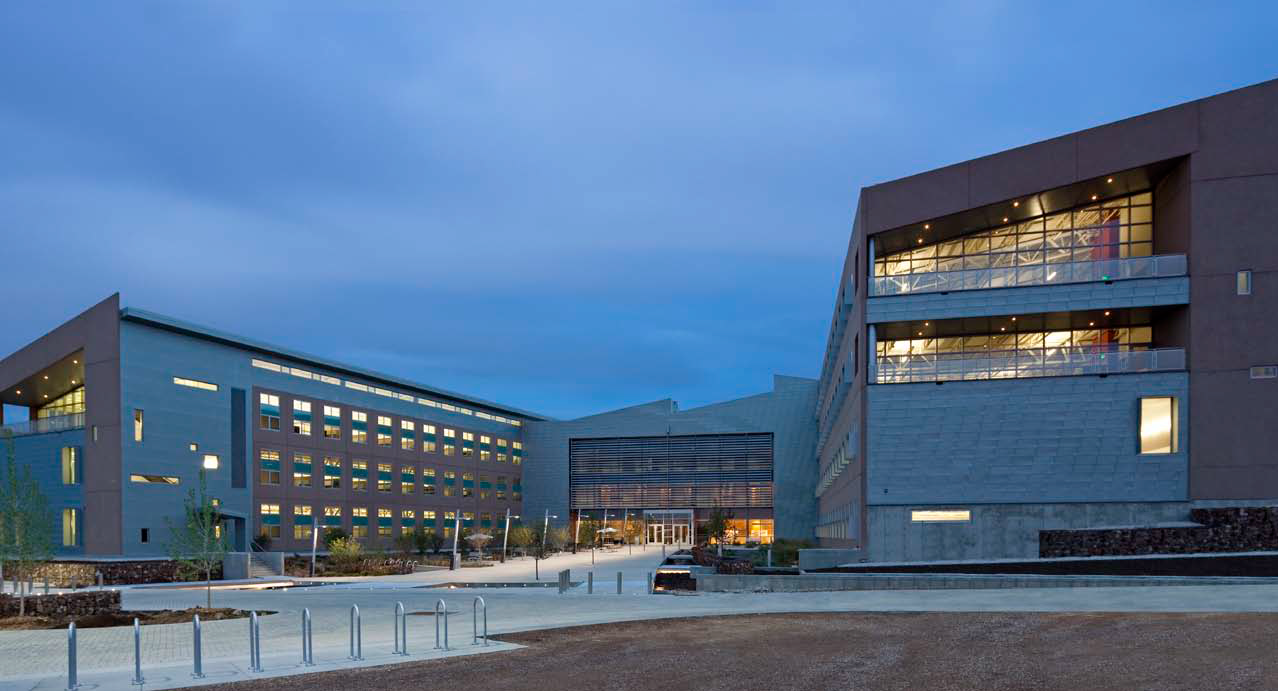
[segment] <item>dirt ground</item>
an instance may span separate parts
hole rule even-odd
[[[499,639],[529,646],[515,652],[386,666],[371,674],[367,669],[304,675],[200,688],[230,691],[303,690],[380,691],[387,688],[500,688],[504,691],[683,689],[711,690],[776,689],[1145,689],[1155,690],[1278,689],[1278,614],[980,613],[829,613],[750,615],[633,622],[504,635]]]
[[[226,619],[240,618],[249,616],[248,611],[226,608],[193,608],[185,610],[141,611],[137,612],[124,611],[84,616],[66,617],[33,616],[0,618],[0,630],[58,629],[66,627],[72,619],[80,629],[132,625],[134,617],[139,618],[141,625],[158,624],[181,623],[191,622],[195,614],[199,614],[202,622]],[[259,615],[270,613],[259,611]]]

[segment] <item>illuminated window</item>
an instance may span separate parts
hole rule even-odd
[[[911,518],[912,522],[969,522],[971,518],[970,510],[915,510],[911,512]]]
[[[340,528],[342,525],[342,510],[340,506],[324,506],[324,526],[331,528]]]
[[[279,485],[281,481],[280,452],[266,449],[260,451],[259,456],[259,484],[264,485]]]
[[[367,443],[367,414],[359,411],[352,411],[351,415],[352,421],[352,433],[351,431],[352,442],[362,444]]]
[[[178,377],[173,377],[172,381],[176,385],[192,388],[215,392],[219,390],[218,384],[191,379]]]
[[[377,491],[387,493],[391,492],[393,479],[392,478],[392,464],[377,464],[378,473],[377,486]]]
[[[341,487],[342,469],[342,462],[340,457],[325,456],[324,461],[323,487],[327,488],[334,489]]]
[[[140,409],[134,409],[133,431],[134,441],[139,443],[143,441],[143,425],[144,411]]]
[[[280,402],[278,396],[269,394],[261,393],[259,399],[259,405],[260,425],[261,429],[274,430],[280,430]]]
[[[79,447],[62,447],[60,455],[62,484],[69,485],[79,484]]]
[[[377,443],[379,446],[388,447],[392,445],[392,435],[391,418],[387,416],[377,416]]]
[[[416,475],[415,468],[411,466],[401,466],[401,493],[405,495],[410,495],[414,493],[416,484]]]
[[[469,457],[474,454],[474,434],[469,432],[463,432],[462,437],[462,456]]]
[[[37,409],[37,419],[81,413],[85,412],[85,388],[81,386],[55,399]]]
[[[495,498],[499,500],[505,499],[507,486],[506,481],[506,476],[496,476],[495,493]]]
[[[79,510],[74,508],[62,509],[62,547],[75,547],[79,546]]]
[[[391,509],[385,508],[378,508],[378,535],[384,537],[388,537],[392,535],[393,517]]]
[[[410,535],[415,531],[416,523],[416,514],[414,510],[410,509],[405,509],[401,511],[401,535]]]
[[[450,456],[455,455],[456,445],[456,431],[449,428],[443,428],[444,444],[444,455]]]
[[[293,432],[300,435],[307,436],[311,435],[311,404],[305,401],[293,400]]]
[[[480,474],[479,479],[479,498],[483,500],[488,498],[490,494],[492,485],[491,484],[488,476]]]
[[[364,507],[356,507],[352,509],[352,525],[351,536],[357,538],[366,538],[368,535],[368,509]]]
[[[294,454],[293,467],[293,486],[298,487],[312,487],[312,460],[309,454],[299,454]]]
[[[443,483],[444,487],[443,495],[446,497],[456,496],[456,475],[455,471],[447,470],[444,473]]]
[[[521,442],[517,441],[512,443],[512,465],[521,465],[523,453],[522,451],[523,447]]]
[[[496,458],[497,462],[506,462],[508,458],[508,441],[499,437],[496,442],[497,451]]]
[[[1246,296],[1252,294],[1252,270],[1243,270],[1237,272],[1236,279],[1236,291],[1238,295]]]
[[[431,495],[435,494],[436,471],[432,468],[423,468],[422,473],[422,493],[425,495]]]
[[[415,423],[408,420],[401,420],[401,449],[411,451],[415,450]]]
[[[1169,454],[1178,452],[1177,400],[1171,397],[1148,397],[1140,399],[1140,454]]]
[[[434,425],[422,424],[423,440],[422,452],[435,453],[437,450],[437,445],[436,428]]]
[[[293,509],[294,519],[294,539],[300,540],[312,538],[313,523],[312,508],[310,505],[294,505]]]
[[[261,526],[261,534],[273,539],[277,539],[281,536],[280,515],[280,505],[276,503],[261,503],[259,509],[259,519]]]
[[[446,538],[452,535],[454,523],[457,517],[456,512],[450,511],[446,511],[444,514],[444,519],[443,534]]]
[[[341,439],[341,410],[339,407],[323,405],[324,423],[323,433],[325,438],[334,439]]]
[[[351,482],[352,490],[362,492],[367,490],[368,474],[367,462],[363,460],[352,460],[352,480]]]
[[[214,454],[204,454],[202,462],[202,468],[205,470],[217,470],[220,465],[220,460],[218,456]]]
[[[134,483],[145,484],[174,485],[180,484],[180,478],[173,476],[167,476],[147,474],[130,474],[130,481]]]
[[[481,461],[486,461],[491,459],[491,437],[482,434],[479,438],[479,457]]]

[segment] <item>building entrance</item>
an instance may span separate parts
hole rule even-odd
[[[693,515],[692,510],[665,510],[661,511],[645,511],[645,521],[648,527],[648,542],[676,545],[683,544],[691,544],[695,539],[692,523]]]

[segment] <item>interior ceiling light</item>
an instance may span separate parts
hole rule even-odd
[[[1098,195],[1094,194],[1090,196],[1092,201],[1096,201],[1098,199]]]
[[[76,380],[72,379],[70,383],[73,385],[77,383]]]
[[[921,244],[924,242],[923,238],[918,238],[917,241],[920,245]]]
[[[21,395],[21,390],[16,390],[16,394],[19,395]]]
[[[1110,316],[1110,311],[1109,312],[1108,310],[1104,312],[1105,317],[1106,316]]]
[[[1008,217],[1004,217],[1003,220],[1004,223],[1006,223],[1010,220],[1009,219]]]
[[[44,375],[43,378],[44,380],[48,380],[50,378],[46,375]]]
[[[1016,321],[1017,319],[1017,317],[1013,317],[1012,316],[1011,321]]]
[[[1014,201],[1012,205],[1014,206],[1012,207],[1019,207],[1019,201]]]
[[[925,229],[923,230],[929,230],[930,228],[930,224],[924,224],[923,228]]]
[[[1095,324],[1094,322],[1089,322],[1089,327],[1092,326],[1096,325]]]
[[[78,359],[73,359],[73,364],[79,364],[78,361]]]
[[[1108,177],[1106,181],[1107,183],[1111,183],[1113,182],[1113,178],[1112,177]]]

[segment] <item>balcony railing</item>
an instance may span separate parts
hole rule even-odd
[[[1182,254],[1076,262],[1051,263],[1027,266],[906,274],[871,278],[870,296],[886,296],[921,293],[1004,288],[1146,278],[1182,276],[1187,273],[1187,258]]]
[[[985,355],[961,354],[922,355],[918,354],[878,357],[876,364],[875,382],[880,384],[1093,375],[1185,370],[1185,350],[1178,348],[1132,351],[1105,351],[1092,348],[1056,348],[1042,351],[1012,351],[992,353]]]
[[[73,414],[56,416],[2,425],[0,429],[7,429],[15,436],[21,436],[59,432],[85,428],[85,413],[75,413]]]

